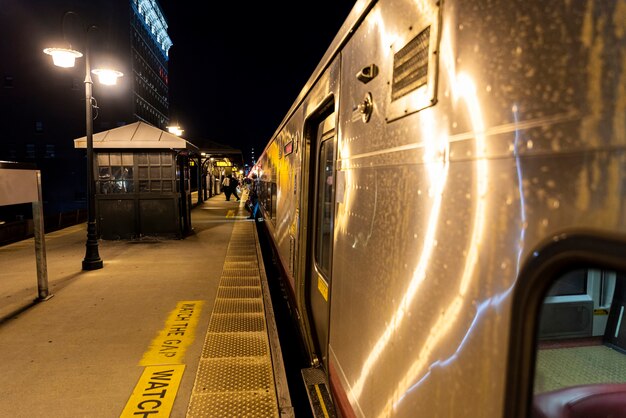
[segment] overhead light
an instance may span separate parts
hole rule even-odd
[[[168,126],[166,127],[170,133],[171,133],[177,136],[181,136],[184,131],[177,125],[173,125],[175,126]]]
[[[53,62],[55,66],[66,68],[74,67],[75,63],[75,59],[84,56],[81,52],[71,49],[63,48],[46,48],[42,51],[45,53],[52,56]]]
[[[117,84],[117,79],[123,76],[123,73],[119,71],[107,69],[95,69],[91,71],[98,76],[100,83],[107,85],[113,85]]]

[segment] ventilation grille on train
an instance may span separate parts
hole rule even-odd
[[[393,79],[391,95],[391,101],[396,100],[419,88],[420,87],[427,84],[428,74],[429,55],[430,25],[414,38],[404,47],[394,55],[393,72]]]

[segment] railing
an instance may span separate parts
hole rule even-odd
[[[34,237],[33,219],[23,219],[0,224],[0,246],[6,245],[15,242]],[[78,209],[76,210],[48,215],[44,216],[44,228],[46,233],[52,232],[64,228],[82,223],[87,221],[87,209]]]

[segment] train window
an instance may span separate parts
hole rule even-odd
[[[587,270],[576,270],[566,274],[554,283],[548,292],[548,296],[564,296],[571,295],[586,294],[587,290]]]
[[[333,213],[334,203],[334,142],[331,138],[321,142],[317,178],[317,191],[316,230],[315,255],[318,268],[328,279],[330,276],[333,223],[334,211]]]
[[[611,270],[581,269],[562,275],[551,287],[543,301],[539,318],[533,391],[532,418],[560,417],[623,416],[626,409],[626,318],[624,318],[626,301],[626,275]]]

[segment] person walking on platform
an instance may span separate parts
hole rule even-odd
[[[232,176],[231,174],[230,182],[230,186],[231,192],[235,197],[237,201],[240,201],[240,197],[237,191],[239,184],[239,182],[236,176]]]
[[[230,181],[230,175],[226,175],[222,181],[222,189],[224,192],[226,201],[230,201],[231,194]]]
[[[251,213],[248,219],[255,219],[258,211],[258,184],[257,175],[253,173],[251,177],[252,178],[250,184],[248,197],[250,210]]]

